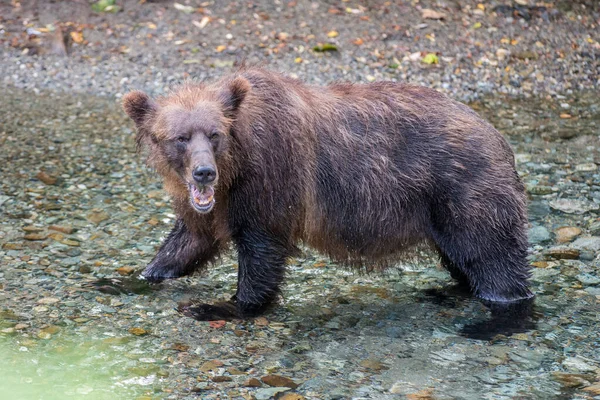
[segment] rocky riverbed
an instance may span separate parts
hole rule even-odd
[[[600,102],[598,98],[598,5],[594,2],[556,2],[542,6],[526,2],[429,2],[315,3],[298,1],[241,3],[184,2],[177,9],[172,2],[120,2],[119,13],[93,13],[88,2],[73,2],[73,7],[13,1],[2,5],[0,135],[0,397],[57,399],[270,398],[298,399],[487,398],[587,399],[600,396],[600,256]],[[394,79],[427,84],[467,102],[506,135],[516,153],[517,167],[529,193],[531,282],[537,297],[533,311],[522,326],[494,317],[482,303],[454,290],[449,275],[427,254],[381,275],[352,273],[311,252],[291,261],[289,277],[279,307],[264,317],[249,321],[197,322],[176,313],[178,301],[227,299],[235,290],[236,261],[233,253],[202,274],[150,287],[136,278],[170,228],[175,216],[157,178],[134,152],[133,127],[118,106],[118,97],[132,87],[159,93],[186,77],[208,78],[230,70],[242,57],[317,83],[343,79],[358,81]],[[53,26],[62,28],[69,39],[67,57],[49,52]],[[441,20],[422,17],[426,8],[446,15]],[[319,53],[313,47],[333,43],[338,51]],[[438,57],[437,65],[422,61],[431,52]]]

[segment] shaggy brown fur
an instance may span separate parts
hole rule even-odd
[[[476,296],[492,301],[508,302],[531,297],[527,281],[529,274],[526,259],[526,200],[507,140],[469,108],[433,90],[417,86],[388,82],[360,85],[341,83],[323,87],[310,86],[268,70],[247,68],[212,84],[189,83],[155,102],[139,91],[124,96],[124,108],[138,126],[138,144],[149,149],[149,163],[163,176],[179,219],[170,236],[143,274],[153,281],[190,274],[215,258],[233,240],[239,255],[238,291],[232,300],[241,316],[258,314],[277,297],[284,274],[285,259],[295,252],[300,241],[342,263],[357,266],[367,263],[387,267],[405,250],[421,242],[434,245],[452,276],[468,284]],[[186,311],[201,320],[232,313],[232,308],[206,305]],[[194,174],[201,167],[214,168],[217,178],[210,184],[199,183]],[[214,207],[206,205],[214,189]]]

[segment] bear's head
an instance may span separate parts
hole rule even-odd
[[[171,188],[170,192],[188,195],[193,209],[200,213],[209,213],[215,204],[215,190],[223,172],[231,168],[231,156],[232,125],[250,88],[249,82],[242,77],[237,77],[213,86],[195,83],[185,84],[168,95],[153,100],[143,92],[137,91],[130,92],[123,97],[123,108],[136,125],[138,149],[145,147],[148,151],[148,164],[159,172],[165,179],[167,189]]]

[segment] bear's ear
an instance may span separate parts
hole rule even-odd
[[[219,92],[218,96],[220,101],[223,105],[225,114],[230,117],[233,117],[249,91],[251,88],[250,84],[244,77],[237,77],[229,82],[226,87]]]
[[[156,111],[157,107],[155,102],[149,98],[149,96],[140,91],[133,91],[124,95],[122,102],[124,110],[135,123],[138,128],[141,127],[149,115]]]

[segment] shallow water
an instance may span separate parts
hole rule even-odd
[[[515,151],[518,167],[530,194],[532,284],[536,303],[521,325],[513,323],[516,318],[497,318],[482,304],[458,291],[434,258],[426,257],[381,275],[361,275],[337,268],[311,252],[293,261],[281,305],[264,319],[228,322],[223,326],[187,319],[175,311],[178,302],[193,299],[207,301],[227,299],[234,291],[236,261],[228,257],[201,275],[149,287],[128,274],[145,266],[175,218],[156,177],[143,166],[143,159],[135,154],[131,125],[113,101],[88,97],[39,95],[6,89],[0,99],[0,208],[0,398],[205,398],[254,396],[268,399],[270,386],[248,387],[243,382],[273,374],[285,376],[301,385],[294,391],[308,398],[395,398],[403,394],[431,398],[491,399],[526,398],[555,399],[600,397],[600,212],[600,153],[600,103],[595,95],[584,93],[572,98],[517,101],[491,97],[471,105],[507,135]]]

